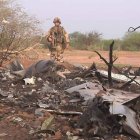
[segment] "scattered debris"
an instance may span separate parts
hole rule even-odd
[[[140,86],[135,82],[140,82],[138,74],[135,80],[127,84],[125,83],[131,80],[123,75],[116,73],[111,73],[113,85],[110,89],[107,82],[108,74],[106,71],[96,69],[95,62],[88,68],[76,66],[64,62],[63,64],[56,63],[50,60],[40,60],[25,70],[18,61],[14,62],[8,70],[4,69],[0,70],[0,121],[0,138],[3,139],[23,139],[44,139],[53,140],[57,139],[64,140],[105,140],[128,139],[139,140],[140,136],[140,88],[136,88],[138,92],[134,92],[127,90],[120,90],[120,87],[125,84],[129,88],[134,85]],[[128,76],[132,78],[136,76],[128,74]]]

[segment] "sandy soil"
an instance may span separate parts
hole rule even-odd
[[[100,59],[98,55],[91,51],[72,50],[71,50],[66,50],[64,54],[64,60],[70,62],[68,63],[76,64],[80,64],[89,65],[94,62],[97,64],[103,64],[105,63],[101,60]],[[19,57],[21,60],[24,66],[27,67],[31,64],[39,60],[44,59],[49,59],[49,51],[46,49],[40,48],[36,48],[38,49],[31,49],[25,52]],[[136,52],[120,51],[114,51],[114,55],[118,57],[117,62],[116,60],[115,64],[122,65],[131,65],[136,67],[140,67],[140,52]],[[108,61],[108,52],[106,51],[100,51],[100,52]]]

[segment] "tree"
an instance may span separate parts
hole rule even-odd
[[[70,33],[71,45],[72,46],[77,49],[83,49],[87,50],[91,47],[93,47],[100,42],[101,38],[100,37],[101,34],[100,34],[96,32],[90,32],[86,34],[78,32],[75,32],[71,34]]]
[[[112,75],[111,77],[112,73],[112,70],[113,64],[118,58],[115,56],[113,56],[113,52],[114,40],[113,40],[109,47],[109,61],[106,60],[98,51],[94,51],[100,58],[100,59],[104,61],[104,62],[108,67],[108,79],[109,87],[111,88],[113,86]]]
[[[10,59],[13,55],[18,54],[22,51],[28,47],[32,44],[33,37],[35,37],[39,32],[38,27],[39,21],[38,21],[33,17],[28,16],[22,9],[20,6],[16,5],[16,4],[15,0],[3,0],[1,1],[0,2],[0,67],[6,61]]]
[[[125,34],[124,38],[123,39],[122,46],[122,50],[136,51],[140,51],[140,33],[138,32],[132,32],[134,33],[129,33]]]

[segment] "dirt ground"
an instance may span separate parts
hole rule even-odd
[[[64,54],[64,60],[70,63],[75,64],[80,64],[89,65],[94,62],[97,64],[103,64],[105,63],[101,60],[100,59],[98,55],[91,51],[79,50],[66,50]],[[27,67],[34,62],[36,62],[38,60],[45,59],[49,59],[49,51],[47,49],[41,48],[35,48],[33,49],[27,50],[27,51],[22,53],[24,54],[19,57],[21,60],[24,66]],[[117,61],[114,63],[117,65],[123,66],[130,65],[136,67],[140,67],[140,52],[121,51],[114,51],[114,55],[118,57]],[[100,51],[101,54],[107,59],[108,59],[108,52],[106,51]]]

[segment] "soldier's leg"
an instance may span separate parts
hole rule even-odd
[[[56,48],[52,48],[51,50],[50,59],[55,60],[56,60],[57,56],[56,58],[57,54]]]
[[[52,46],[51,42],[49,42],[47,41],[45,45],[45,47],[46,45],[49,51],[50,55],[51,58]]]
[[[47,46],[49,50],[50,54],[50,59],[55,60],[56,58],[56,49],[52,44],[51,42],[47,42]]]
[[[63,55],[65,48],[66,50],[66,43],[63,43],[62,46],[61,52]]]
[[[56,49],[57,49],[57,61],[63,62],[63,51],[64,53],[62,46],[63,45],[58,45]]]

